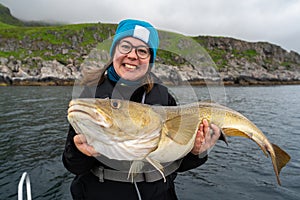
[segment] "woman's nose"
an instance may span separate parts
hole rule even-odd
[[[137,59],[138,59],[138,54],[137,56],[136,48],[132,48],[132,49],[127,55],[128,58]]]

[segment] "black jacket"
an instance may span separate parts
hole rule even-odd
[[[90,170],[96,166],[104,165],[94,157],[90,157],[83,154],[77,149],[73,141],[73,138],[76,134],[73,128],[70,125],[65,148],[62,158],[64,165],[68,170],[76,175],[76,176],[71,185],[71,192],[74,199],[107,199],[111,200],[118,199],[138,199],[137,191],[134,184],[125,182],[119,182],[107,180],[103,182],[99,182],[99,179]],[[126,99],[137,102],[141,102],[144,94],[144,87],[126,86],[117,84],[105,78],[102,83],[96,87],[86,87],[82,93],[81,97],[111,98]],[[174,188],[174,180],[176,177],[176,171],[174,173],[166,177],[167,180],[164,184],[163,179],[153,182],[138,182],[137,186],[143,200],[150,199],[162,200],[165,199],[177,199]],[[169,93],[167,88],[159,84],[154,84],[153,88],[146,96],[144,103],[152,105],[175,106],[176,101]],[[177,171],[180,172],[195,168],[206,162],[208,156],[201,158],[190,153],[184,157]]]

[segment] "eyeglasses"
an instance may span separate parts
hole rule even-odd
[[[121,41],[118,45],[118,50],[123,54],[128,54],[133,50],[131,49],[135,48],[135,52],[139,58],[144,59],[148,58],[150,55],[150,49],[146,46],[141,45],[137,46],[133,46],[129,41]]]

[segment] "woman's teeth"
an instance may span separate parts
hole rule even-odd
[[[125,63],[125,67],[131,69],[136,69],[137,66],[126,64]]]

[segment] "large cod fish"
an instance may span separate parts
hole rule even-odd
[[[193,147],[198,128],[203,119],[207,119],[209,123],[213,123],[219,127],[225,136],[239,136],[249,138],[258,144],[266,156],[270,155],[278,184],[280,184],[279,174],[281,170],[290,160],[290,156],[284,151],[276,145],[270,143],[266,136],[249,120],[245,116],[229,108],[216,103],[200,102],[179,106],[153,106],[122,100],[85,98],[87,99],[75,99],[70,102],[68,112],[68,119],[75,131],[85,135],[88,143],[94,147],[96,151],[110,159],[125,161],[133,161],[129,171],[131,175],[139,172],[142,167],[139,163],[148,162],[152,165],[164,176],[162,163],[172,162],[181,158],[190,152]]]

